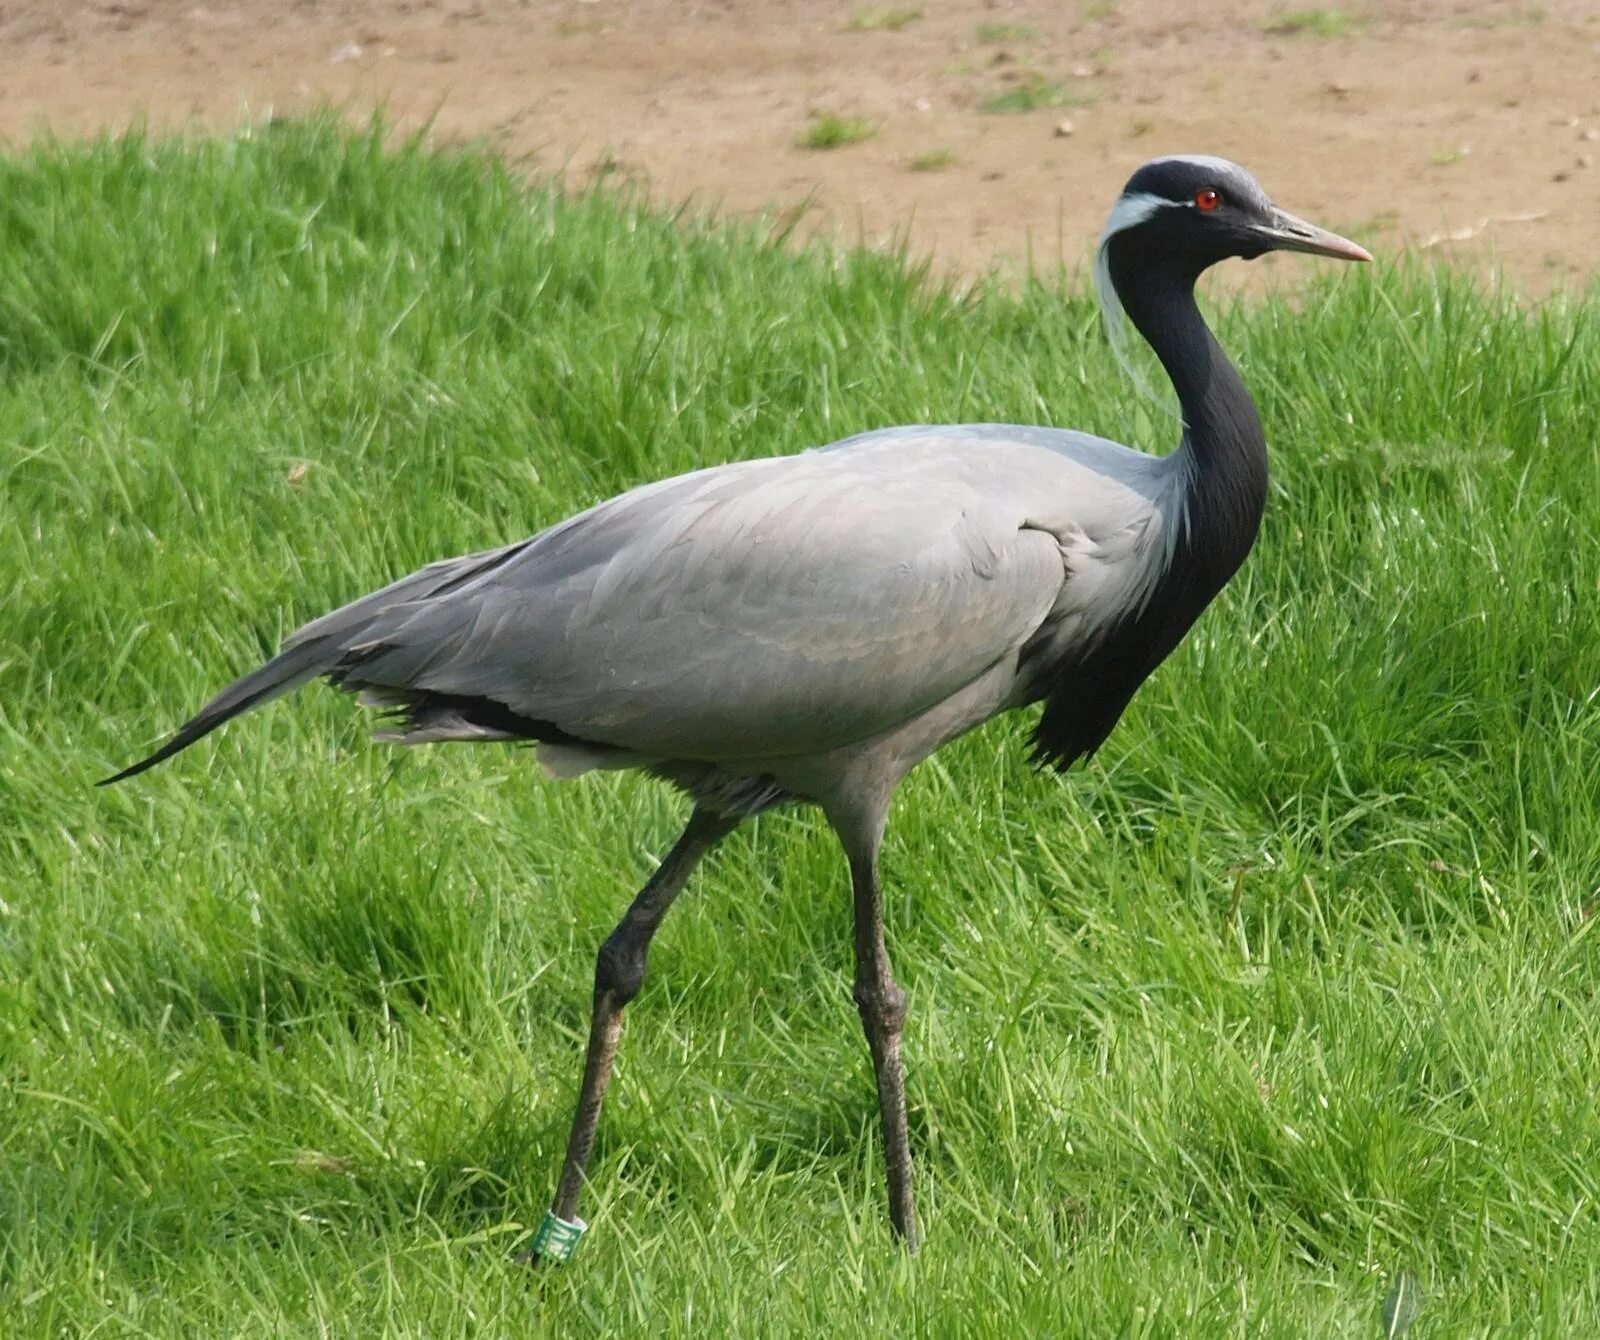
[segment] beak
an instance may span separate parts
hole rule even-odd
[[[1363,247],[1343,237],[1318,227],[1282,210],[1274,209],[1271,223],[1256,227],[1255,232],[1274,250],[1296,251],[1352,261],[1369,262],[1374,258]]]

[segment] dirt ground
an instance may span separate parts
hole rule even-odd
[[[1533,294],[1585,283],[1600,270],[1600,5],[1591,0],[1504,3],[1499,0],[1339,0],[1340,7],[1307,8],[1306,0],[1036,0],[880,5],[798,0],[468,0],[0,0],[0,132],[18,142],[41,127],[73,133],[120,127],[138,114],[157,124],[220,127],[330,101],[360,115],[381,99],[401,126],[432,118],[441,136],[485,136],[541,167],[640,177],[665,201],[695,200],[733,211],[806,211],[807,224],[877,241],[908,231],[914,249],[958,268],[1082,261],[1125,175],[1143,158],[1170,151],[1215,151],[1250,166],[1283,205],[1388,252],[1403,244],[1507,277]],[[821,114],[864,118],[871,137],[826,151],[799,144]],[[1051,105],[1007,114],[987,106],[995,98],[1029,99]]]

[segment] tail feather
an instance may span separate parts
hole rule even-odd
[[[516,716],[501,704],[451,699],[411,691],[405,678],[392,685],[345,681],[375,648],[362,643],[376,621],[393,609],[452,595],[522,551],[531,541],[434,563],[333,611],[295,631],[271,661],[228,686],[151,755],[99,783],[106,786],[138,775],[191,745],[232,718],[283,695],[311,679],[326,675],[342,688],[369,690],[374,705],[415,710],[424,698],[436,709],[470,708],[456,724],[471,733],[461,737],[439,734],[420,738],[544,738],[543,723],[506,724]]]
[[[328,659],[331,651],[323,638],[294,644],[255,671],[239,679],[220,692],[153,754],[96,784],[102,786],[113,784],[138,775],[186,748],[234,717],[277,698],[331,668]]]

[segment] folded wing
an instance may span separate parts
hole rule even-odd
[[[894,727],[950,696],[1037,637],[1073,639],[1128,599],[1158,566],[1151,537],[1161,533],[1162,463],[1093,438],[983,424],[963,429],[891,429],[822,451],[713,468],[632,490],[518,544],[431,565],[301,628],[270,663],[226,688],[156,753],[110,780],[141,772],[236,716],[320,675],[398,713],[402,740],[530,738],[661,758],[752,761],[831,749]]]
[[[1051,610],[1065,577],[1056,539],[1026,525],[1025,509],[986,497],[966,479],[932,479],[917,470],[885,477],[872,463],[800,456],[708,471],[626,495],[537,537],[492,567],[445,592],[389,603],[349,646],[335,674],[344,685],[378,695],[423,692],[455,701],[483,699],[577,739],[653,756],[710,760],[780,756],[836,747],[896,725],[955,692],[1023,643]]]

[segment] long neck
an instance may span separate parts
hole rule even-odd
[[[1044,679],[1045,708],[1035,734],[1036,755],[1062,766],[1094,751],[1107,736],[1138,687],[1175,646],[1249,553],[1257,532],[1265,499],[1266,463],[1264,436],[1256,409],[1237,372],[1205,326],[1193,298],[1194,272],[1185,273],[1148,247],[1136,258],[1125,255],[1113,236],[1109,257],[1110,277],[1127,314],[1158,355],[1179,396],[1186,427],[1183,443],[1169,460],[1183,482],[1182,521],[1168,565],[1143,607],[1087,649],[1072,648],[1049,666]]]
[[[1186,473],[1187,559],[1215,572],[1218,586],[1233,574],[1254,542],[1265,500],[1267,473],[1265,438],[1256,407],[1239,374],[1202,319],[1194,295],[1195,274],[1145,254],[1129,256],[1113,243],[1110,259],[1112,280],[1130,320],[1156,352],[1178,395],[1186,431],[1178,455]]]

